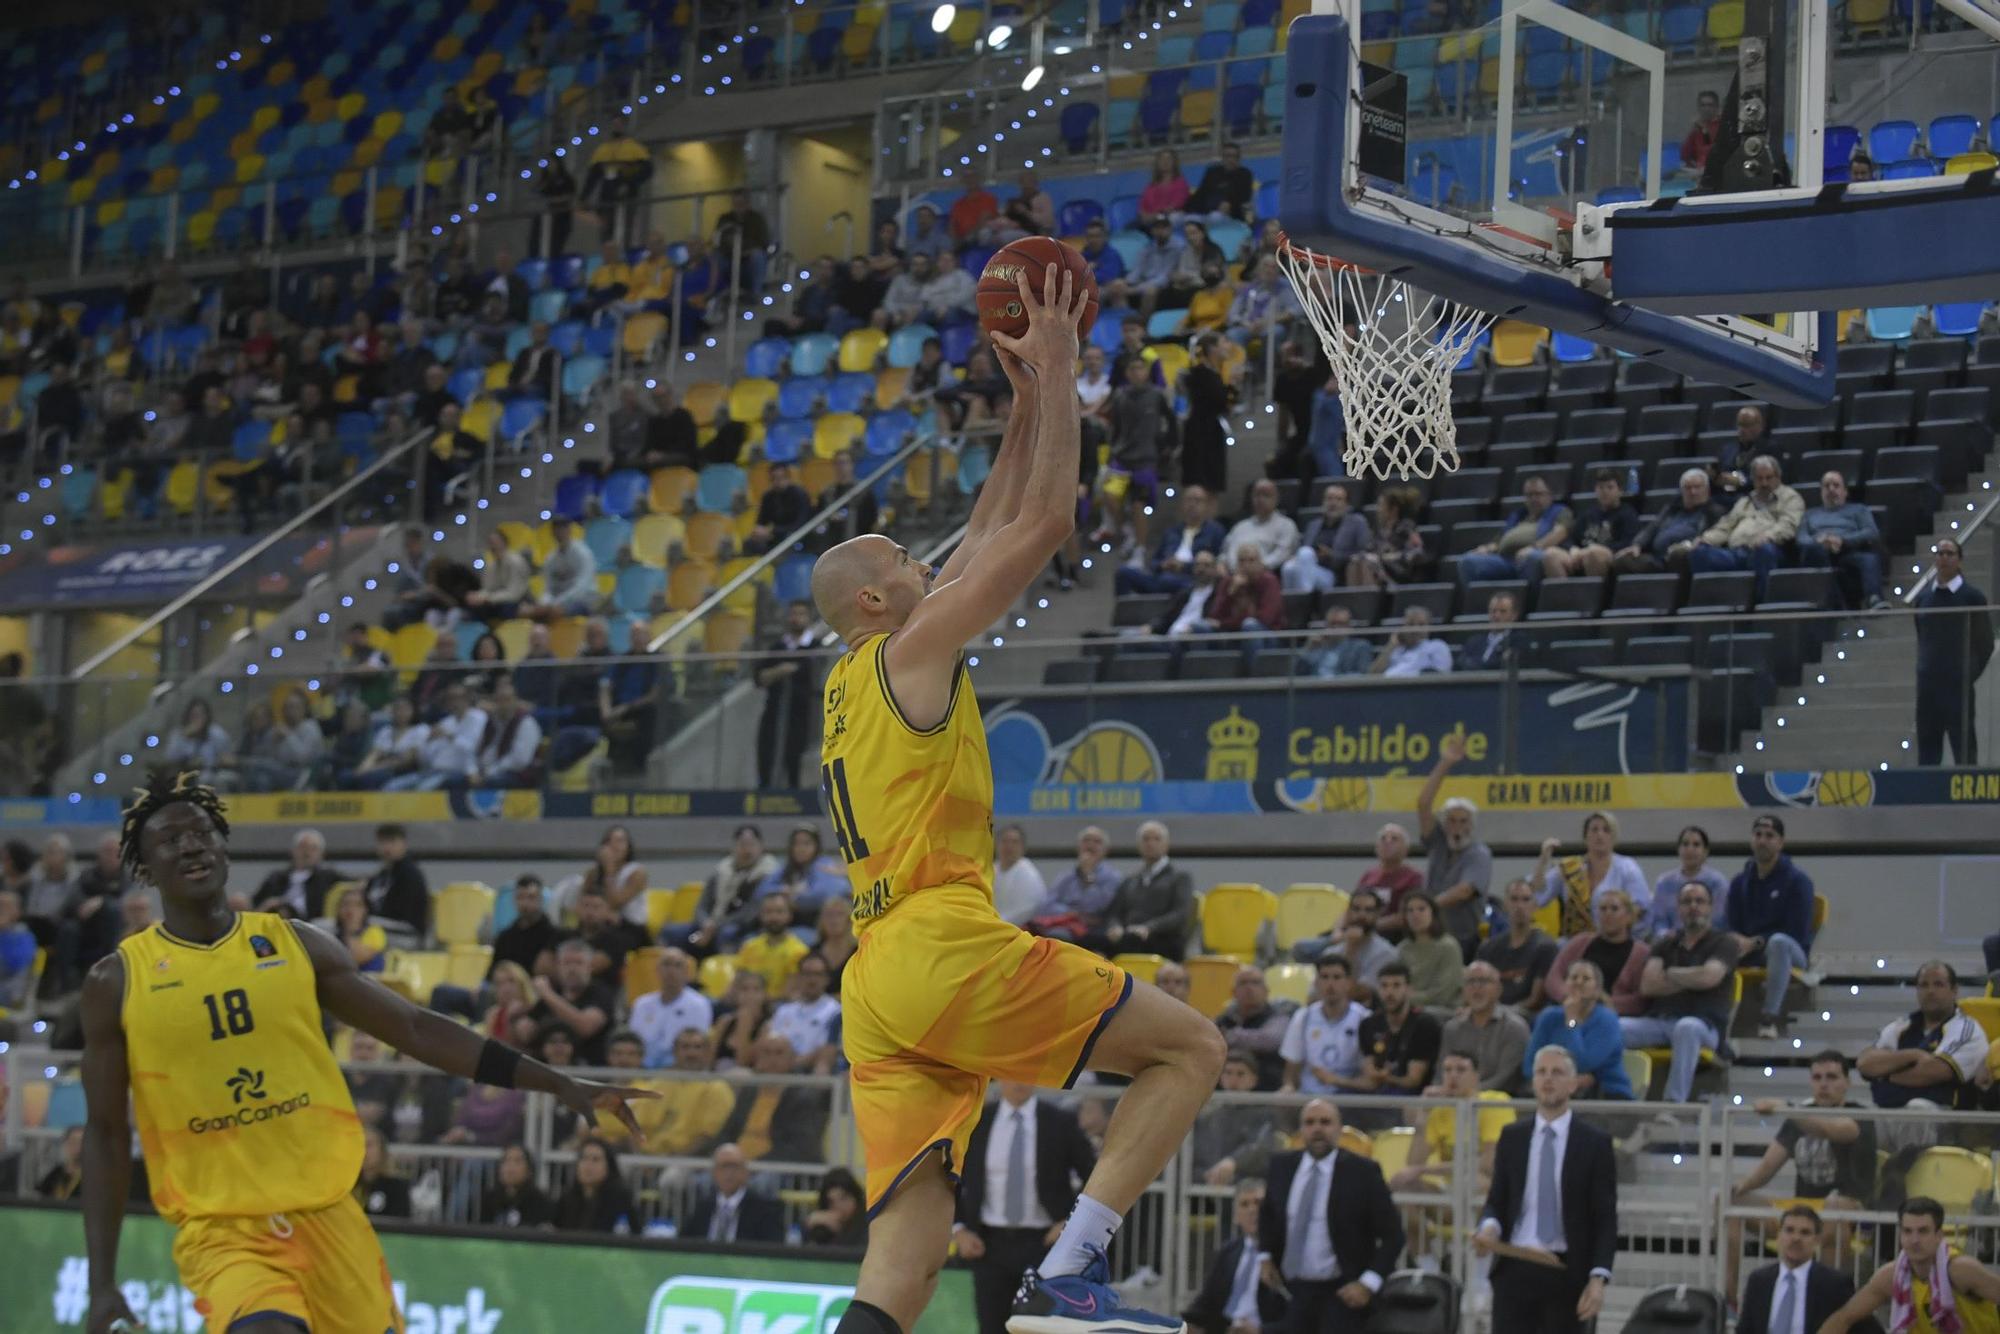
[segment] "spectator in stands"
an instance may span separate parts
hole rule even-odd
[[[821,904],[815,925],[817,940],[811,952],[828,966],[829,974],[829,992],[836,997],[840,996],[844,969],[858,951],[859,943],[853,928],[851,900],[846,897],[830,898]]]
[[[1301,674],[1322,679],[1367,674],[1373,662],[1375,651],[1368,640],[1352,634],[1352,612],[1345,605],[1335,605],[1328,608],[1316,633],[1306,640],[1298,655],[1298,666]]]
[[[1458,569],[1461,582],[1501,581],[1524,577],[1532,583],[1542,577],[1545,553],[1565,546],[1577,522],[1569,506],[1554,500],[1546,479],[1532,474],[1522,486],[1523,505],[1508,516],[1506,530],[1493,542],[1482,544],[1461,557]]]
[[[1850,156],[1849,167],[1849,183],[1866,183],[1876,179],[1875,163],[1870,155],[1864,150],[1858,150]]]
[[[302,829],[292,839],[289,867],[273,871],[263,880],[251,902],[256,911],[272,911],[298,919],[311,920],[324,916],[324,896],[332,886],[346,878],[342,872],[325,864],[325,838],[317,829]]]
[[[1462,1000],[1464,958],[1458,942],[1446,934],[1435,898],[1421,890],[1410,893],[1403,902],[1405,934],[1398,947],[1398,957],[1408,972],[1409,992],[1412,1002],[1421,1007],[1440,1010],[1455,1009]]]
[[[997,830],[995,840],[996,860],[993,888],[995,910],[1004,919],[1017,925],[1025,925],[1048,892],[1041,872],[1026,854],[1025,831],[1019,824],[1010,823]]]
[[[1037,934],[1097,948],[1107,943],[1102,936],[1105,920],[1122,878],[1105,860],[1109,842],[1104,830],[1092,824],[1078,833],[1075,862],[1051,887],[1047,897],[1032,911],[1027,928]]]
[[[609,1026],[617,1010],[618,993],[611,982],[600,980],[594,975],[594,952],[590,943],[580,937],[563,941],[555,951],[554,976],[536,975],[532,980],[538,1001],[529,1013],[540,1029],[559,1024],[574,1036],[577,1063],[588,1066],[604,1065]]]
[[[1622,482],[1615,469],[1598,469],[1593,478],[1595,500],[1583,513],[1572,538],[1567,543],[1546,548],[1542,556],[1544,577],[1562,578],[1580,576],[1603,578],[1611,572],[1616,553],[1631,546],[1641,524],[1637,512],[1624,502]]]
[[[1460,1052],[1472,1061],[1478,1088],[1513,1095],[1522,1085],[1522,1067],[1529,1038],[1529,1025],[1514,1007],[1503,1002],[1503,974],[1493,963],[1480,958],[1464,967],[1464,1006],[1443,1025],[1441,1050],[1446,1056]]]
[[[758,897],[782,893],[789,898],[794,907],[793,925],[803,930],[818,920],[822,906],[829,900],[846,900],[852,888],[839,862],[824,856],[819,831],[815,825],[808,823],[795,826],[789,834],[786,860],[756,888]]]
[[[1184,331],[1205,331],[1220,332],[1225,329],[1236,297],[1236,289],[1228,280],[1226,265],[1218,261],[1204,261],[1201,270],[1199,287],[1189,296]]]
[[[1056,227],[1055,207],[1051,198],[1040,186],[1036,171],[1024,168],[1017,177],[1018,190],[1015,196],[1004,205],[999,216],[989,225],[985,239],[988,244],[1003,245],[1030,235],[1049,236],[1054,234]]]
[[[920,314],[925,321],[939,327],[963,321],[974,312],[976,287],[973,276],[957,263],[940,264],[923,284],[920,293]]]
[[[1251,219],[1251,211],[1258,184],[1251,170],[1243,165],[1240,145],[1231,141],[1223,144],[1219,162],[1206,168],[1198,185],[1190,196],[1186,207],[1189,212],[1209,215],[1211,219],[1226,218],[1248,223]]]
[[[1170,960],[1160,966],[1154,977],[1154,985],[1164,993],[1185,1004],[1191,1004],[1191,978],[1185,966],[1179,962]]]
[[[1712,902],[1706,886],[1690,882],[1679,895],[1681,929],[1653,947],[1641,978],[1641,991],[1650,1003],[1645,1014],[1620,1019],[1626,1047],[1672,1047],[1671,1062],[1663,1095],[1668,1103],[1688,1101],[1702,1048],[1721,1048],[1734,1003],[1734,973],[1740,958],[1734,938],[1711,928]]]
[[[1427,673],[1448,674],[1453,668],[1451,649],[1443,640],[1431,636],[1431,614],[1425,606],[1413,605],[1406,609],[1399,629],[1386,640],[1370,668],[1371,673],[1388,677],[1411,677]]]
[[[982,167],[976,160],[972,165],[962,168],[960,173],[965,185],[965,191],[949,210],[949,225],[955,241],[960,245],[966,245],[979,239],[989,222],[1000,213],[999,201],[984,185]]]
[[[1187,404],[1187,416],[1182,424],[1181,471],[1183,484],[1199,484],[1218,496],[1227,492],[1227,451],[1230,439],[1225,419],[1237,401],[1237,392],[1224,352],[1225,343],[1221,336],[1212,332],[1199,335],[1194,341],[1192,362],[1181,375],[1181,392]],[[1281,560],[1269,563],[1274,570],[1282,566]]]
[[[888,286],[862,256],[850,259],[834,280],[834,306],[851,320],[851,327],[864,327],[873,323]]]
[[[82,867],[76,881],[74,914],[78,924],[76,962],[78,975],[85,974],[100,958],[114,950],[120,937],[120,923],[113,920],[113,907],[123,907],[128,899],[143,900],[157,918],[158,890],[148,884],[135,883],[124,867],[116,832],[101,835],[92,861]]]
[[[913,211],[913,224],[902,244],[906,257],[913,259],[918,255],[925,255],[935,263],[946,263],[953,254],[953,240],[944,229],[938,226],[938,211],[934,205],[926,202],[917,204]]]
[[[10,888],[0,888],[0,1009],[20,1009],[26,1001],[34,978],[36,953],[39,947],[34,933],[22,921],[22,895]]]
[[[428,556],[426,550],[427,534],[420,526],[413,524],[403,527],[402,546],[397,559],[390,567],[390,573],[395,575],[392,607],[382,615],[383,628],[391,632],[424,619],[430,605],[431,591],[425,577]]]
[[[804,541],[804,548],[814,554],[821,554],[843,541],[878,530],[880,523],[879,505],[872,489],[863,490],[852,499],[836,508],[836,502],[854,490],[856,479],[854,457],[851,451],[843,451],[833,457],[833,479],[814,501],[814,513],[833,511]]]
[[[1325,952],[1330,951],[1351,960],[1354,992],[1365,1000],[1373,1001],[1375,979],[1381,967],[1396,958],[1394,945],[1378,933],[1377,926],[1383,912],[1384,890],[1359,887],[1351,894],[1348,912],[1336,937],[1315,937],[1294,945],[1294,957],[1303,961],[1323,958]]]
[[[635,243],[634,210],[642,190],[653,174],[651,153],[631,135],[626,121],[622,117],[614,120],[600,145],[592,152],[581,193],[585,199],[594,201],[601,211],[602,236]]]
[[[541,777],[540,752],[544,734],[530,707],[520,698],[510,675],[502,673],[495,675],[487,709],[488,718],[479,749],[474,780],[477,785],[490,788],[524,788],[538,786]]]
[[[1431,563],[1415,521],[1419,501],[1414,490],[1400,487],[1385,487],[1376,495],[1375,519],[1368,548],[1353,558],[1347,571],[1345,583],[1351,586],[1392,586],[1419,578]]]
[[[1175,254],[1174,267],[1158,297],[1158,308],[1189,310],[1189,320],[1194,319],[1191,307],[1196,295],[1226,274],[1227,260],[1220,248],[1209,237],[1207,227],[1198,220],[1186,219],[1180,225],[1182,244]],[[1225,315],[1233,293],[1220,301],[1221,313]],[[1219,316],[1212,328],[1221,326]]]
[[[1681,829],[1677,842],[1678,865],[1662,874],[1655,883],[1649,907],[1634,932],[1647,940],[1657,939],[1678,930],[1678,894],[1681,886],[1692,881],[1704,884],[1709,890],[1714,905],[1716,929],[1724,929],[1729,909],[1729,879],[1709,864],[1710,840],[1704,828],[1690,825]]]
[[[574,937],[591,947],[591,975],[615,985],[621,985],[625,959],[642,938],[640,931],[621,920],[616,909],[600,886],[586,883],[577,893],[573,906],[577,927]]]
[[[1225,565],[1232,565],[1246,544],[1256,544],[1264,566],[1273,571],[1282,569],[1300,546],[1299,532],[1293,520],[1278,509],[1278,489],[1276,483],[1268,479],[1260,479],[1251,486],[1251,512],[1230,528],[1223,547]]]
[[[1363,1058],[1358,1090],[1387,1096],[1414,1095],[1424,1088],[1436,1066],[1442,1040],[1442,1024],[1416,1004],[1409,967],[1399,959],[1381,965],[1376,982],[1377,1004],[1360,1025],[1358,1039]],[[1375,1119],[1372,1112],[1358,1119]]]
[[[1522,1065],[1523,1078],[1532,1077],[1535,1055],[1545,1046],[1558,1046],[1571,1053],[1578,1073],[1572,1096],[1610,1100],[1632,1100],[1636,1095],[1622,1062],[1628,1040],[1614,1011],[1602,1001],[1603,978],[1595,963],[1580,958],[1568,966],[1562,1004],[1547,1007],[1536,1017]]]
[[[807,1215],[804,1227],[805,1239],[809,1244],[859,1249],[865,1247],[868,1229],[865,1190],[858,1179],[845,1168],[833,1167],[821,1179],[816,1208]]]
[[[1149,239],[1134,262],[1127,286],[1129,296],[1137,299],[1143,316],[1149,317],[1156,308],[1173,309],[1171,304],[1162,305],[1163,299],[1178,270],[1185,243],[1176,234],[1171,218],[1159,216],[1146,221],[1145,226]]]
[[[507,1088],[475,1082],[460,1096],[451,1124],[438,1139],[439,1144],[498,1147],[517,1141],[523,1131],[527,1093],[520,1088]],[[638,1044],[629,1033],[622,1037],[631,1045],[635,1067]],[[613,1060],[614,1067],[622,1062]]]
[[[1460,944],[1465,959],[1470,960],[1478,946],[1478,927],[1486,915],[1486,899],[1492,871],[1491,849],[1476,837],[1477,807],[1468,799],[1456,796],[1444,802],[1441,819],[1434,813],[1436,797],[1450,771],[1466,757],[1463,734],[1454,732],[1439,742],[1439,756],[1416,800],[1418,835],[1428,848],[1423,887],[1433,897],[1445,933]]]
[[[1104,934],[1115,950],[1152,953],[1178,959],[1184,954],[1188,934],[1194,924],[1194,885],[1188,872],[1172,864],[1169,855],[1169,832],[1163,823],[1152,819],[1139,825],[1137,838],[1141,864],[1119,882],[1104,917]]]
[[[1148,185],[1142,189],[1139,199],[1139,215],[1149,224],[1162,217],[1176,222],[1187,207],[1191,192],[1182,171],[1178,154],[1174,149],[1162,148],[1155,153]]]
[[[1634,938],[1635,911],[1632,901],[1623,890],[1613,888],[1596,897],[1592,911],[1596,930],[1576,933],[1565,939],[1544,980],[1548,1000],[1559,1002],[1565,999],[1570,967],[1577,959],[1586,959],[1598,967],[1600,978],[1609,980],[1602,989],[1605,1002],[1621,1017],[1636,1017],[1647,1012],[1648,1002],[1640,987],[1651,951],[1647,943]]]
[[[1698,93],[1695,117],[1680,147],[1681,171],[1699,176],[1715,143],[1720,124],[1720,100],[1713,90],[1703,90]]]
[[[1206,606],[1202,623],[1196,625],[1196,633],[1213,632],[1252,635],[1286,629],[1282,588],[1276,575],[1268,567],[1259,544],[1254,539],[1234,548],[1235,570],[1221,574]],[[1251,637],[1240,642],[1246,660],[1263,648],[1267,641]]]
[[[525,872],[517,878],[512,890],[515,915],[510,923],[495,934],[493,941],[493,961],[496,968],[503,963],[514,963],[531,975],[548,973],[554,965],[553,948],[557,940],[557,928],[544,912],[544,886],[539,877]]]
[[[165,748],[165,760],[169,765],[211,773],[219,769],[225,757],[233,752],[230,735],[214,721],[206,700],[195,698],[184,707],[179,728],[168,737]]]
[[[824,960],[809,953],[799,960],[794,976],[793,998],[779,1005],[770,1020],[770,1033],[790,1042],[799,1070],[823,1074],[831,1072],[840,1056],[840,1001],[829,993],[830,971]]]
[[[746,823],[735,830],[730,854],[721,859],[704,884],[693,923],[665,929],[664,942],[684,948],[700,959],[720,949],[730,949],[754,927],[756,915],[754,901],[757,889],[777,868],[776,860],[765,851],[759,827]]]
[[[1701,468],[1688,468],[1679,479],[1680,505],[1659,511],[1642,526],[1630,544],[1615,553],[1611,570],[1616,574],[1660,573],[1668,569],[1669,562],[1684,555],[1698,538],[1723,518],[1725,507],[1711,497],[1710,476]]]
[[[736,956],[736,968],[763,974],[770,994],[784,995],[800,961],[808,952],[807,943],[791,930],[793,911],[790,897],[781,891],[766,895],[757,902],[759,931],[739,944]]]
[[[1761,600],[1770,572],[1775,569],[1795,536],[1804,513],[1804,502],[1795,490],[1782,483],[1777,459],[1762,453],[1751,461],[1752,487],[1719,522],[1702,534],[1687,552],[1687,567],[1694,573],[1749,570],[1756,574],[1755,592]]]
[[[1272,1001],[1263,968],[1248,963],[1236,971],[1231,1000],[1216,1021],[1230,1050],[1231,1059],[1241,1059],[1252,1065],[1254,1077],[1251,1087],[1264,1091],[1275,1091],[1282,1083],[1284,1071],[1280,1048],[1298,1006],[1290,1000]]]
[[[1369,548],[1370,538],[1366,519],[1351,507],[1350,488],[1346,482],[1333,482],[1322,490],[1322,510],[1308,522],[1295,552],[1282,563],[1283,585],[1286,593],[1327,592],[1339,584],[1341,574],[1358,555]]]
[[[458,680],[445,688],[445,714],[432,724],[416,771],[392,779],[383,786],[385,791],[424,791],[467,786],[477,773],[480,749],[489,722],[486,712],[473,704],[470,688]]]
[[[506,534],[497,527],[488,535],[479,588],[466,595],[466,605],[481,619],[492,621],[512,619],[528,597],[531,572],[526,554],[511,548]]]
[[[420,717],[428,724],[434,725],[444,717],[446,711],[445,694],[453,684],[468,682],[468,675],[458,670],[458,648],[455,634],[439,634],[434,639],[409,693]]]
[[[591,1134],[577,1148],[573,1179],[556,1203],[553,1226],[562,1231],[627,1235],[636,1230],[638,1210],[620,1170],[614,1148],[601,1138]]]
[[[1457,1154],[1457,1107],[1444,1105],[1429,1112],[1411,1143],[1407,1164],[1389,1177],[1393,1189],[1449,1191]],[[1425,1091],[1427,1097],[1505,1104],[1510,1095],[1498,1090],[1482,1088],[1476,1063],[1471,1054],[1445,1047],[1439,1059],[1440,1083]],[[1512,1109],[1504,1107],[1474,1107],[1477,1161],[1474,1174],[1477,1189],[1485,1189],[1491,1178],[1494,1154],[1501,1131],[1515,1118]]]
[[[728,283],[746,296],[746,302],[763,291],[771,243],[770,227],[763,215],[753,206],[749,193],[741,189],[731,192],[729,209],[718,218],[713,238],[713,250],[725,267],[734,264],[740,244],[741,267],[738,272],[728,275]]]
[[[1107,228],[1103,218],[1094,218],[1086,225],[1084,241],[1080,251],[1098,285],[1100,302],[1103,309],[1117,308],[1126,304],[1126,268],[1121,254],[1109,245]]]
[[[390,705],[389,718],[376,729],[368,752],[357,767],[337,777],[341,789],[379,790],[395,779],[417,772],[430,734],[429,725],[419,721],[415,702],[409,695],[397,695]]]
[[[805,488],[796,483],[790,464],[772,463],[769,469],[769,484],[760,500],[754,525],[744,544],[745,555],[758,555],[784,544],[809,521],[813,513],[812,500]]]
[[[542,567],[545,589],[543,602],[529,609],[527,614],[551,618],[590,614],[602,600],[596,585],[597,564],[577,525],[569,519],[559,515],[550,520],[550,530],[554,545]]]
[[[651,655],[651,628],[645,620],[633,620],[628,627],[628,645],[625,659],[608,665],[599,680],[598,719],[608,742],[608,758],[614,771],[628,774],[643,771],[655,740],[657,723],[661,708],[662,675],[659,660]]]
[[[1567,937],[1589,929],[1593,908],[1598,897],[1612,888],[1623,890],[1632,904],[1648,901],[1648,886],[1636,861],[1616,851],[1619,829],[1616,816],[1607,811],[1593,811],[1586,816],[1582,832],[1584,855],[1556,857],[1562,846],[1559,837],[1544,838],[1535,868],[1527,878],[1538,887],[1537,906],[1562,902],[1561,936]],[[1684,911],[1680,919],[1683,927],[1687,921]]]
[[[1165,528],[1153,549],[1148,568],[1129,564],[1119,566],[1114,579],[1118,595],[1178,593],[1192,584],[1192,567],[1198,553],[1220,554],[1226,536],[1222,525],[1213,516],[1213,499],[1204,487],[1194,485],[1183,488],[1178,498],[1181,515],[1180,524]],[[1128,365],[1145,365],[1135,361]]]
[[[629,1026],[643,1044],[645,1065],[655,1068],[675,1066],[676,1045],[686,1030],[697,1030],[705,1041],[715,1018],[711,1000],[692,987],[693,962],[684,951],[671,947],[663,950],[654,962],[659,987],[640,996],[631,1006]]]
[[[503,1151],[495,1168],[495,1186],[481,1195],[479,1221],[484,1226],[520,1228],[539,1228],[552,1225],[555,1206],[535,1182],[533,1161],[520,1143],[508,1145]]]
[[[1196,553],[1190,567],[1191,583],[1173,597],[1167,608],[1149,627],[1150,634],[1176,639],[1212,631],[1217,627],[1209,614],[1209,608],[1219,583],[1220,567],[1216,556],[1205,550]]]
[[[374,831],[374,843],[381,864],[364,884],[362,892],[372,914],[400,925],[419,941],[424,937],[429,927],[430,897],[427,881],[421,868],[409,852],[407,832],[401,824],[381,824]]]
[[[1814,883],[1784,852],[1785,828],[1779,816],[1760,815],[1751,826],[1752,857],[1731,883],[1728,900],[1732,938],[1739,954],[1739,966],[1767,968],[1758,1037],[1776,1039],[1783,1019],[1785,995],[1794,969],[1806,969],[1813,937]]]
[[[379,974],[386,969],[387,930],[370,914],[365,895],[348,891],[335,902],[331,930],[336,940],[345,946],[358,971]]]
[[[1976,685],[1994,653],[1994,632],[1986,594],[1963,577],[1961,543],[1951,538],[1937,541],[1931,581],[1913,603],[1921,614],[1917,616],[1916,709],[1917,764],[1925,766],[1942,765],[1945,740],[1949,739],[1955,765],[1966,768],[1977,764]]]
[[[531,341],[514,357],[508,379],[509,396],[547,401],[555,391],[559,355],[549,341],[551,327],[544,321],[535,321],[531,326]]]
[[[1294,1014],[1279,1048],[1284,1061],[1283,1092],[1315,1094],[1365,1090],[1362,1080],[1363,1051],[1361,1025],[1371,1016],[1368,1008],[1351,1000],[1354,972],[1348,958],[1334,952],[1321,957],[1316,967],[1316,1001]]]
[[[892,274],[875,318],[876,326],[886,329],[895,329],[920,320],[923,312],[922,289],[935,272],[931,258],[924,254],[911,255],[906,264],[886,270]]]
[[[693,469],[699,467],[697,428],[692,416],[680,402],[671,383],[663,379],[656,382],[651,392],[651,403],[646,415],[641,457],[636,461],[616,460],[620,466],[643,466],[648,469],[679,466]]]
[[[1298,319],[1303,313],[1293,290],[1281,273],[1275,256],[1262,256],[1247,273],[1247,281],[1236,291],[1226,319],[1228,336],[1255,356],[1260,354],[1266,339],[1283,332],[1290,321]]]
[[[1084,447],[1092,451],[1108,442],[1110,403],[1116,386],[1111,381],[1104,349],[1093,344],[1086,344],[1082,351],[1082,364],[1077,376],[1077,388]],[[1092,458],[1080,461],[1080,478],[1096,460]]]
[[[1507,884],[1503,897],[1506,930],[1496,927],[1476,951],[1476,958],[1494,969],[1500,982],[1499,1003],[1515,1008],[1525,1015],[1535,1014],[1549,998],[1545,993],[1545,984],[1551,968],[1558,961],[1558,943],[1535,925],[1536,910],[1534,889],[1528,881],[1516,877]]]
[[[766,333],[778,336],[789,336],[828,331],[833,313],[834,297],[833,282],[840,270],[837,259],[830,255],[822,255],[813,259],[803,282],[795,285],[790,317],[772,319],[766,322]]]
[[[1838,470],[1828,470],[1820,481],[1821,505],[1806,511],[1801,521],[1797,546],[1798,563],[1805,568],[1834,568],[1846,605],[1881,609],[1889,604],[1882,596],[1881,535],[1868,506],[1849,500],[1847,484]]]
[[[1875,1043],[1858,1057],[1856,1068],[1870,1083],[1876,1107],[1933,1110],[1970,1110],[1977,1105],[1976,1075],[1986,1067],[1989,1043],[1982,1026],[1958,1005],[1958,979],[1951,965],[1935,959],[1918,967],[1914,980],[1918,1008],[1885,1026]]]
[[[1106,510],[1106,524],[1091,536],[1094,545],[1117,539],[1128,516],[1126,501],[1131,500],[1129,515],[1134,546],[1145,550],[1149,525],[1146,513],[1158,499],[1160,488],[1159,464],[1163,438],[1170,432],[1173,409],[1165,394],[1151,383],[1147,364],[1137,360],[1127,363],[1125,381],[1112,396],[1108,408],[1111,467],[1101,492]],[[1109,481],[1114,475],[1124,480],[1115,488]]]
[[[1212,1104],[1200,1115],[1193,1132],[1194,1171],[1209,1185],[1228,1185],[1246,1178],[1255,1179],[1278,1145],[1272,1107],[1253,1103]],[[1260,1089],[1261,1057],[1249,1051],[1233,1048],[1226,1059],[1219,1082],[1222,1092],[1247,1093]],[[1271,1091],[1280,1086],[1273,1081]]]
[[[715,1005],[716,1019],[710,1030],[717,1054],[717,1068],[747,1067],[752,1063],[754,1043],[767,1029],[776,1004],[769,994],[761,974],[740,972],[733,974],[725,996]]]
[[[1482,671],[1503,670],[1509,658],[1515,651],[1514,627],[1519,617],[1518,600],[1513,592],[1503,590],[1492,593],[1488,598],[1487,611],[1488,630],[1468,637],[1458,647],[1454,663],[1460,671]]]
[[[1877,1128],[1873,1121],[1830,1114],[1836,1109],[1862,1107],[1849,1098],[1848,1059],[1836,1049],[1815,1054],[1809,1067],[1810,1097],[1797,1107],[1800,1114],[1787,1117],[1752,1171],[1731,1189],[1730,1200],[1733,1205],[1772,1204],[1773,1197],[1760,1193],[1788,1161],[1795,1163],[1795,1184],[1788,1197],[1818,1200],[1828,1209],[1859,1211],[1871,1207],[1877,1189]],[[1741,1253],[1741,1220],[1732,1220],[1726,1289],[1734,1292]],[[1780,1099],[1762,1098],[1751,1103],[1760,1116],[1775,1116],[1787,1107]]]

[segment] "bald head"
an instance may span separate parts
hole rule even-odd
[[[812,596],[820,616],[850,645],[868,634],[897,631],[930,589],[931,569],[887,537],[869,534],[841,543],[817,559],[812,576]]]

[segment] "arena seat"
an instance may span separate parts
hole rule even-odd
[[[1210,1019],[1218,1017],[1232,1000],[1235,973],[1242,965],[1242,960],[1231,955],[1208,953],[1189,957],[1184,962],[1190,981],[1189,1005]]]
[[[1300,941],[1332,933],[1345,918],[1349,897],[1346,892],[1330,884],[1297,883],[1288,887],[1277,899],[1276,940],[1280,952],[1288,952]]]
[[[1112,956],[1112,962],[1140,981],[1151,983],[1155,981],[1159,969],[1168,962],[1165,956],[1153,953],[1122,953]]]
[[[1288,962],[1273,965],[1266,970],[1267,987],[1273,1000],[1287,1000],[1303,1007],[1310,1002],[1316,981],[1316,966],[1304,963]]]
[[[493,909],[495,890],[481,882],[464,881],[446,884],[435,895],[432,907],[433,930],[439,942],[448,946],[478,944],[483,928]]]
[[[1210,953],[1252,956],[1257,952],[1259,934],[1265,923],[1276,923],[1279,911],[1279,898],[1261,886],[1245,884],[1220,884],[1208,891],[1201,899],[1200,918],[1204,946]]]
[[[719,997],[727,992],[737,970],[736,955],[714,955],[701,961],[697,973],[697,982],[700,990],[712,997]]]

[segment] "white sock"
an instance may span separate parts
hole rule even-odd
[[[1037,1271],[1044,1277],[1070,1276],[1081,1273],[1088,1261],[1086,1246],[1107,1250],[1123,1219],[1119,1214],[1086,1194],[1080,1196],[1059,1237],[1039,1266]]]

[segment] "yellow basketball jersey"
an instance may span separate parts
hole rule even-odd
[[[223,939],[205,946],[181,940],[158,926],[126,938],[119,947],[127,975],[122,1015],[135,1113],[154,1204],[162,1216],[177,1224],[190,1218],[300,1212],[325,1207],[352,1189],[360,1170],[364,1137],[345,1081],[324,1037],[313,964],[289,922],[275,914],[243,912]]]
[[[905,720],[890,688],[883,656],[890,636],[880,635],[860,645],[835,662],[826,682],[821,776],[823,799],[853,887],[853,922],[858,935],[905,897],[947,883],[976,887],[991,901],[993,785],[985,734],[973,687],[961,661],[946,715],[935,727],[919,731]]]

